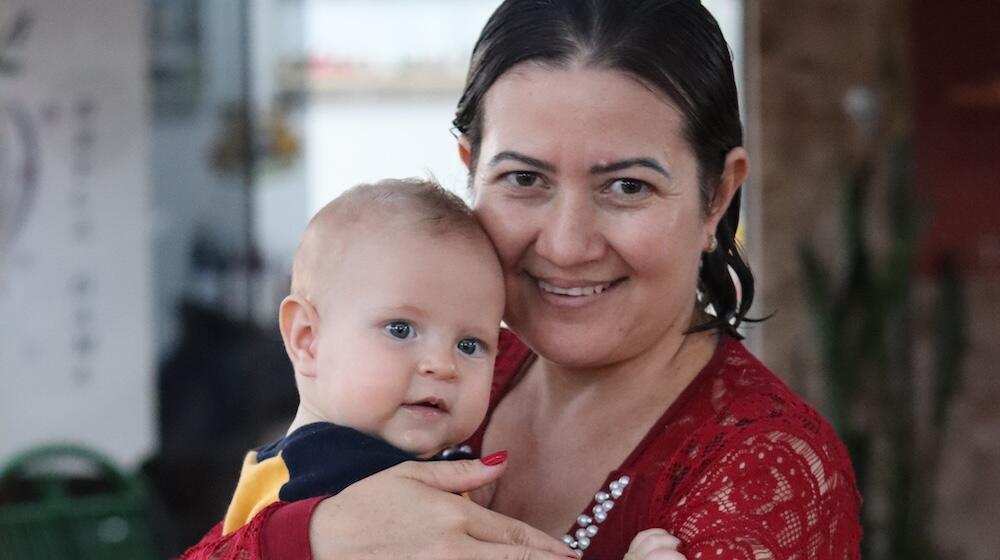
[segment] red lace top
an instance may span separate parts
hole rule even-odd
[[[828,424],[734,339],[724,338],[712,359],[656,423],[620,467],[609,474],[603,489],[624,475],[631,479],[591,540],[583,558],[621,559],[636,532],[652,527],[662,527],[682,540],[681,552],[690,560],[837,560],[858,558],[861,533],[859,522],[860,498],[847,452]],[[187,560],[277,558],[266,553],[270,547],[283,551],[286,559],[291,551],[303,551],[301,558],[308,558],[308,521],[317,500],[288,505],[279,503],[261,512],[248,526],[223,539],[216,528],[184,556]],[[490,412],[511,388],[511,382],[533,355],[517,338],[506,331],[502,334]],[[487,420],[469,442],[478,448]],[[567,531],[572,536],[580,527],[574,523]],[[583,514],[593,516],[594,501]]]

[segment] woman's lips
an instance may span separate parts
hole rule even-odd
[[[528,275],[538,288],[544,298],[550,301],[566,304],[580,305],[594,300],[598,297],[625,281],[628,277],[623,277],[610,281],[593,281],[589,280],[579,281],[572,281],[560,279],[540,278]]]
[[[566,288],[560,287],[541,279],[537,279],[538,285],[545,292],[558,295],[575,297],[596,295],[601,293],[611,286],[612,282],[581,285]]]

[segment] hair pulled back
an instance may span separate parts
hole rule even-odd
[[[702,207],[707,212],[715,195],[728,152],[744,142],[731,54],[714,17],[696,0],[505,0],[487,22],[474,48],[465,87],[452,124],[469,140],[474,170],[483,133],[483,99],[494,82],[513,66],[527,61],[559,67],[579,61],[588,66],[624,72],[665,93],[684,116],[685,136],[698,161]],[[754,296],[754,278],[735,239],[740,213],[740,194],[738,190],[717,229],[718,248],[703,255],[699,278],[700,305],[704,311],[711,307],[711,318],[692,330],[721,329],[740,339],[736,328],[745,320]]]

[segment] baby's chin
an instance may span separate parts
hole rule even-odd
[[[429,449],[425,446],[412,446],[402,445],[389,441],[397,447],[421,459],[430,459],[438,455],[453,445],[435,446]]]
[[[386,441],[399,448],[422,459],[429,459],[451,446],[449,443],[442,442],[436,438],[430,438],[427,434],[415,433],[403,433],[387,437],[383,436]]]
[[[448,447],[442,447],[442,448],[429,451],[420,452],[418,451],[413,451],[410,453],[414,453],[418,457],[422,459],[429,459],[437,455]]]
[[[382,437],[387,441],[397,447],[422,459],[430,459],[449,449],[454,448],[462,444],[469,436],[455,442],[448,441],[443,442],[436,438],[428,437],[430,435],[417,431],[400,434],[395,434],[395,437]]]

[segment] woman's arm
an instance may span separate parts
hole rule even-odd
[[[409,462],[379,473],[349,487],[335,497],[321,503],[314,513],[310,530],[314,560],[371,559],[410,557],[443,559],[460,558],[547,560],[575,558],[562,542],[523,523],[485,509],[454,493],[472,490],[495,480],[503,473],[504,465],[488,467],[477,460],[423,463]]]
[[[407,462],[359,481],[334,497],[286,504],[278,503],[263,510],[247,525],[222,538],[218,526],[184,555],[183,560],[249,560],[275,558],[311,558],[315,560],[345,560],[404,557],[445,559],[460,558],[547,560],[575,558],[563,543],[525,524],[485,509],[453,493],[471,490],[493,481],[503,473],[504,465],[489,467],[475,460],[423,463]]]

